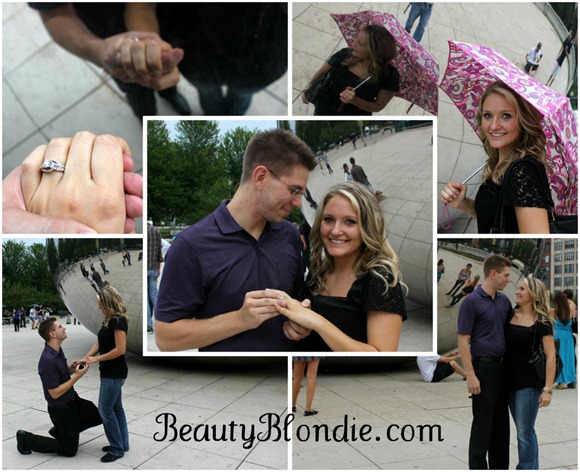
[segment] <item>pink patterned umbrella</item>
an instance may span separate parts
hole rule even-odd
[[[568,98],[557,93],[526,74],[496,51],[490,48],[461,42],[449,41],[450,48],[448,65],[440,86],[451,99],[475,131],[479,133],[474,122],[480,99],[486,89],[494,82],[501,81],[533,106],[543,116],[542,127],[547,138],[546,149],[546,158],[553,171],[550,182],[557,215],[576,215],[578,199],[577,189],[578,139],[575,117]]]
[[[399,89],[397,96],[419,106],[434,115],[438,113],[438,95],[439,65],[437,59],[412,38],[391,14],[371,11],[363,11],[358,13],[346,14],[331,14],[332,18],[335,20],[349,47],[353,46],[360,29],[366,25],[373,24],[384,26],[395,39],[397,43],[398,56],[390,62],[398,71],[400,76]]]

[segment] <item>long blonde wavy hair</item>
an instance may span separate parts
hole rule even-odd
[[[311,249],[311,286],[314,294],[321,294],[326,290],[326,277],[334,271],[334,258],[327,253],[323,243],[320,230],[325,208],[330,199],[339,196],[346,198],[351,204],[356,214],[361,234],[362,244],[359,257],[354,268],[356,278],[370,271],[385,281],[385,293],[398,283],[402,283],[402,276],[399,269],[397,256],[387,239],[388,233],[382,212],[376,197],[364,186],[355,182],[336,184],[328,190],[317,210],[310,235]],[[390,284],[378,269],[384,269],[394,277]]]
[[[111,319],[115,316],[121,316],[129,323],[125,302],[119,292],[105,281],[105,286],[99,291],[96,297],[104,313],[105,319],[102,325],[107,326]]]
[[[548,172],[552,172],[545,160],[546,152],[546,138],[541,126],[541,115],[534,107],[504,84],[500,82],[496,82],[488,87],[481,98],[477,112],[475,122],[483,142],[484,151],[488,157],[483,172],[483,179],[490,180],[500,186],[507,169],[511,163],[526,156],[533,158],[542,164]],[[499,164],[499,150],[492,148],[483,129],[483,107],[486,100],[492,94],[497,94],[505,98],[516,111],[516,118],[520,132],[519,138],[506,158]]]
[[[553,320],[550,316],[550,302],[548,290],[543,282],[539,279],[532,277],[528,277],[524,279],[524,283],[526,284],[532,300],[532,305],[534,316],[534,320],[539,322],[553,324]]]

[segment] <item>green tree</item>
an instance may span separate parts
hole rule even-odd
[[[227,131],[220,144],[219,155],[224,165],[226,174],[228,181],[228,196],[232,196],[238,188],[243,168],[243,159],[247,145],[251,138],[259,130],[249,130],[246,128],[238,127],[233,130]]]

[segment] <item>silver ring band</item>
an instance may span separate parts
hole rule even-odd
[[[49,159],[43,162],[40,167],[40,171],[49,173],[54,171],[59,172],[64,172],[65,170],[65,166],[61,163],[57,161]]]

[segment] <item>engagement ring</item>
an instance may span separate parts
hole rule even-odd
[[[40,169],[43,172],[51,172],[55,171],[60,172],[64,172],[65,170],[65,166],[59,162],[52,160],[48,159],[50,160],[46,160],[41,164]]]
[[[140,41],[136,34],[131,34],[130,39],[136,42],[139,42]]]

